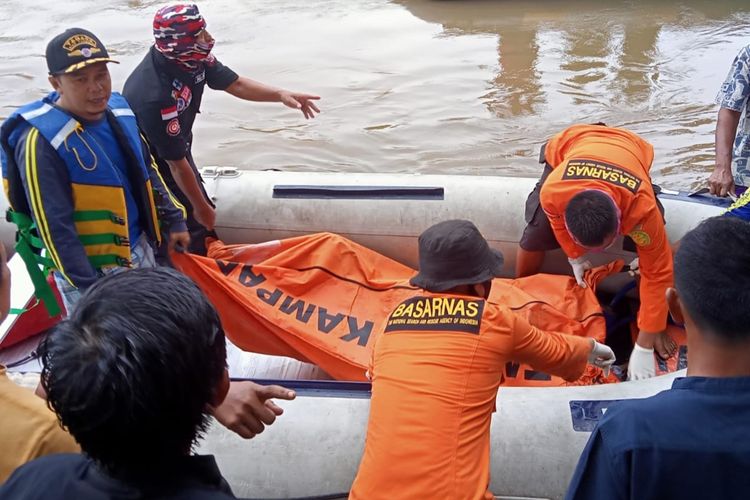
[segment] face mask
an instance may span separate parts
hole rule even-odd
[[[196,50],[200,51],[204,53],[205,53],[206,57],[208,56],[215,44],[214,40],[209,41],[211,42],[196,42]]]
[[[207,60],[214,45],[214,41],[213,40],[209,42],[201,42],[195,41],[190,48],[184,48],[178,52],[176,50],[172,56],[175,61],[191,71],[199,69],[199,65]]]
[[[161,51],[165,57],[177,63],[185,69],[192,72],[200,69],[201,63],[205,62],[210,56],[211,51],[214,45],[213,41],[207,43],[194,41],[192,44],[185,44],[168,52]],[[157,44],[157,49],[159,48]]]
[[[214,44],[213,39],[209,42],[199,42],[197,35],[205,28],[206,24],[195,5],[187,4],[166,7],[158,11],[154,19],[154,26],[155,48],[167,58],[175,62],[185,70],[192,72],[201,69],[201,63],[208,59]]]

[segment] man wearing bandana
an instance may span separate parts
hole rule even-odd
[[[217,60],[211,52],[215,41],[206,28],[206,23],[195,4],[180,4],[161,8],[154,17],[153,26],[155,41],[149,52],[125,82],[123,93],[136,115],[141,129],[145,133],[166,183],[188,212],[188,228],[191,235],[190,252],[206,254],[205,237],[213,235],[215,219],[215,207],[206,193],[198,170],[192,156],[192,129],[195,118],[200,109],[201,98],[206,84],[212,89],[225,91],[236,97],[249,101],[280,102],[291,108],[300,110],[306,118],[311,118],[320,111],[314,102],[318,96],[279,89],[240,76]]]

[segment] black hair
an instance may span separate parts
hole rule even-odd
[[[220,386],[226,364],[226,345],[218,314],[199,288],[187,277],[172,269],[171,268],[135,269],[102,278],[85,293],[69,318],[58,325],[40,347],[42,366],[41,383],[47,394],[49,406],[55,411],[61,423],[76,439],[83,451],[114,476],[135,477],[147,474],[157,464],[162,468],[187,453],[208,426],[208,407]]]
[[[569,232],[581,244],[588,247],[596,247],[602,245],[607,237],[612,235],[617,229],[619,224],[617,211],[613,201],[609,196],[599,190],[584,190],[574,196],[567,205],[565,211],[565,222]]]
[[[732,216],[719,216],[707,219],[684,236],[675,257],[675,285],[684,307],[702,331],[727,341],[750,341],[750,324],[747,319],[750,308],[750,223]]]

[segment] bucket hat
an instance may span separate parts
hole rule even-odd
[[[447,220],[434,225],[423,232],[419,238],[419,272],[410,280],[410,284],[434,292],[444,291],[459,285],[468,285],[482,283],[501,275],[504,259],[501,252],[491,248],[474,224],[467,220]]]

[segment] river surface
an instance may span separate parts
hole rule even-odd
[[[196,128],[195,155],[200,165],[234,165],[242,168],[361,172],[400,172],[538,175],[537,153],[540,142],[571,123],[600,121],[633,129],[655,144],[654,179],[671,187],[697,188],[713,168],[713,138],[717,108],[713,100],[738,50],[750,41],[750,1],[596,1],[258,0],[211,0],[198,3],[217,42],[214,54],[238,73],[267,83],[321,95],[321,115],[307,122],[300,114],[279,104],[241,102],[222,92],[207,91]],[[122,64],[112,65],[113,87],[117,91],[151,44],[150,20],[162,1],[67,0],[62,2],[35,0],[0,0],[0,116],[6,117],[14,107],[41,96],[48,88],[44,55],[46,41],[66,28],[77,25],[94,31]]]

